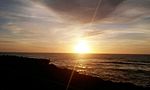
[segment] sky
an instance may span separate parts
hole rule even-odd
[[[150,0],[0,0],[0,52],[41,52],[72,53],[74,45],[79,41],[83,39],[87,41],[89,46],[91,49],[91,53],[116,53],[139,54],[150,54]]]

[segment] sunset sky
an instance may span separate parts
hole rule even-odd
[[[53,52],[68,53],[72,53],[74,47],[78,41],[82,40],[86,40],[91,50],[90,53],[121,53],[150,54],[150,0],[104,0],[98,1],[100,0],[0,0],[0,51],[3,52]],[[94,14],[97,7],[97,12],[94,18]],[[97,5],[100,1],[99,6]]]

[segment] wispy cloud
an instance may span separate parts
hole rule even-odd
[[[92,17],[93,17],[93,13],[95,12],[95,9],[99,0],[42,0],[38,0],[42,2],[41,3],[45,4],[50,9],[59,14],[66,19],[69,18],[73,20],[77,20],[83,22],[90,22]],[[106,17],[114,11],[120,3],[121,3],[125,0],[102,0],[99,8],[97,12],[96,18],[95,21],[101,20],[102,19]]]
[[[109,47],[113,46],[114,48],[118,45],[122,46],[122,48],[127,49],[128,46],[132,46],[137,45],[140,50],[137,50],[143,52],[142,47],[143,46],[149,50],[150,40],[150,30],[149,32],[150,27],[149,22],[150,24],[150,0],[102,0],[97,12],[96,18],[92,24],[90,24],[94,12],[96,7],[99,0],[0,0],[0,39],[1,49],[5,47],[8,51],[10,49],[12,50],[18,50],[13,48],[11,49],[10,46],[16,46],[20,47],[19,51],[22,48],[29,48],[29,46],[36,47],[34,48],[35,52],[37,48],[42,48],[41,51],[50,48],[50,50],[55,50],[51,48],[54,48],[58,50],[65,50],[58,46],[68,46],[74,43],[74,40],[81,38],[85,38],[92,42],[93,45],[96,45],[97,48],[100,48],[100,44],[102,46]]]

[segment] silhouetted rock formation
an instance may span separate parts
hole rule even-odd
[[[70,77],[72,70],[64,69],[57,68],[55,65],[49,64],[49,60],[43,59],[38,59],[21,57],[13,56],[0,56],[0,90],[38,90],[36,89],[45,90],[65,90],[67,86],[68,81]],[[79,73],[75,72],[74,73],[72,80],[70,84],[69,90],[112,90],[136,90],[138,89],[143,90],[149,89],[150,90],[150,88],[145,88],[133,85],[134,84],[126,83],[114,83],[110,81],[105,81],[99,78],[89,76],[85,75],[77,74]]]

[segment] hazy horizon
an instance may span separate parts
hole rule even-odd
[[[4,54],[7,53],[5,54],[9,53],[13,54],[14,53],[22,53],[33,54],[31,53],[39,54],[37,53],[42,54],[78,54],[80,53],[68,52],[0,52],[0,54]],[[133,53],[85,53],[83,54],[79,54],[82,55],[87,55],[85,54],[89,55],[87,54],[93,54],[106,55],[150,55],[149,53],[141,54],[137,53],[139,54]]]
[[[34,52],[57,53],[94,53],[123,54],[150,54],[150,0],[0,0],[0,52]]]

